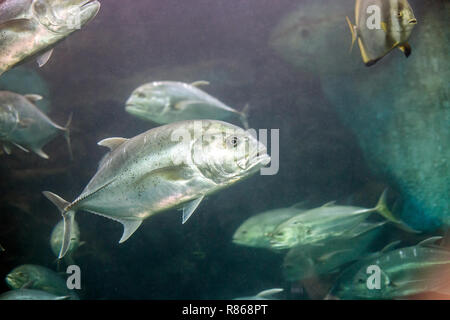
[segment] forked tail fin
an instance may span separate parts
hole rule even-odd
[[[384,190],[374,210],[375,211],[377,212],[389,221],[392,222],[401,229],[407,232],[414,233],[420,233],[420,231],[415,230],[406,225],[403,221],[400,220],[393,216],[392,212],[389,209],[387,205],[386,200],[387,189],[385,190]]]
[[[72,230],[72,226],[74,222],[75,211],[72,210],[66,211],[66,208],[71,204],[57,195],[47,191],[42,192],[46,198],[47,197],[60,211],[63,217],[64,225],[63,241],[61,249],[59,255],[59,259],[63,258],[67,252],[69,248],[71,238]]]

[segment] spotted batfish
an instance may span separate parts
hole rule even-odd
[[[41,149],[57,136],[61,134],[65,136],[69,147],[70,156],[72,156],[70,145],[69,128],[71,116],[65,128],[56,124],[37,108],[34,103],[42,99],[42,97],[34,94],[22,95],[7,91],[0,91],[0,141],[3,145],[3,149],[7,154],[11,154],[11,145],[16,146],[22,150],[27,152],[30,150],[46,160],[50,157]]]
[[[413,29],[417,22],[417,20],[410,5],[407,0],[356,0],[355,13],[356,23],[354,26],[347,16],[347,20],[352,34],[352,46],[357,41],[360,49],[362,58],[367,67],[373,65],[394,49],[399,48],[408,58],[411,53],[411,47],[408,42]]]
[[[39,66],[41,67],[47,63],[51,56],[54,48],[58,43],[82,27],[96,16],[100,8],[100,4],[98,1],[86,0],[5,0],[0,2],[0,75],[17,65],[30,59],[36,58]]]
[[[226,105],[222,102],[198,88],[200,85],[208,85],[209,83],[205,81],[198,81],[191,84],[169,81],[162,81],[145,84],[136,89],[126,103],[126,111],[131,114],[139,118],[161,124],[165,124],[173,122],[185,120],[206,119],[224,120],[229,118],[236,117],[241,121],[245,128],[248,128],[247,111],[249,106],[246,106],[242,112],[240,112]]]
[[[59,257],[63,257],[68,250],[75,212],[82,210],[100,215],[117,221],[123,224],[124,230],[120,243],[126,241],[137,229],[145,219],[159,212],[176,207],[183,207],[183,224],[187,221],[205,196],[228,186],[256,172],[271,161],[264,145],[248,132],[236,126],[218,120],[193,120],[173,123],[152,129],[130,139],[120,138],[110,138],[98,142],[100,146],[108,147],[110,151],[101,161],[97,172],[80,195],[71,203],[48,191],[43,194],[58,207],[62,214],[64,222],[64,238]]]

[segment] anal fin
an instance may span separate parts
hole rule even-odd
[[[201,197],[196,199],[190,202],[183,207],[183,212],[182,223],[184,224],[192,215],[201,202],[204,198],[204,196]]]

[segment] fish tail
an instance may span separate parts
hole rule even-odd
[[[380,198],[374,210],[375,211],[377,212],[389,221],[395,224],[401,229],[407,232],[414,233],[421,233],[418,231],[413,229],[408,226],[402,221],[394,217],[392,213],[389,209],[386,201],[387,189],[385,189],[380,197]]]
[[[249,129],[248,117],[249,115],[250,105],[248,104],[246,104],[244,108],[243,108],[241,112],[239,112],[240,119],[244,126],[244,127],[246,130]]]
[[[385,218],[390,221],[396,223],[401,223],[401,221],[394,217],[392,213],[389,209],[386,201],[387,189],[385,189],[380,197],[378,202],[374,210],[380,214]]]
[[[352,23],[349,17],[347,16],[346,15],[346,19],[351,32],[352,37],[352,41],[351,46],[349,50],[350,54],[352,51],[357,38],[356,28]]]
[[[71,210],[66,211],[66,208],[71,204],[52,192],[44,191],[43,193],[45,197],[51,201],[60,211],[63,217],[64,225],[64,233],[62,246],[59,255],[59,259],[63,258],[67,252],[69,248],[72,231],[72,227],[74,222],[75,211]]]
[[[66,140],[68,147],[69,151],[70,159],[73,160],[73,155],[71,143],[70,134],[70,128],[72,121],[73,114],[72,112],[69,116],[68,120],[64,128],[64,136]]]

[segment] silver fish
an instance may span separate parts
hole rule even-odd
[[[273,232],[270,236],[273,249],[285,249],[300,245],[312,244],[336,237],[345,238],[352,238],[369,230],[361,230],[360,225],[374,212],[378,212],[388,220],[401,225],[401,222],[394,218],[386,205],[386,190],[382,195],[376,207],[371,209],[351,206],[341,206],[330,203],[318,208],[308,210],[280,224]]]
[[[65,222],[64,239],[60,254],[61,258],[68,250],[73,220],[76,211],[83,210],[115,220],[123,224],[124,230],[120,243],[126,241],[137,229],[145,219],[159,212],[183,205],[183,223],[187,221],[205,196],[224,188],[254,173],[270,162],[265,146],[249,133],[238,127],[224,122],[212,120],[195,120],[174,123],[152,129],[131,139],[113,138],[100,141],[99,145],[107,147],[111,150],[102,160],[96,173],[79,197],[70,203],[50,192],[44,192],[44,195],[58,207],[62,214]]]
[[[263,248],[271,248],[270,239],[267,235],[271,234],[278,225],[306,210],[303,207],[304,203],[299,203],[287,208],[274,209],[251,217],[244,221],[235,232],[233,236],[232,242],[236,244],[250,247]]]
[[[60,296],[49,293],[41,290],[27,289],[16,289],[18,290],[13,290],[0,294],[0,300],[66,300],[70,298],[70,296]]]
[[[273,288],[275,289],[271,289],[265,290],[261,292],[254,296],[242,297],[236,298],[232,300],[277,300],[273,298],[273,295],[284,291],[284,289],[280,288]]]
[[[417,23],[417,20],[410,5],[407,0],[356,0],[355,11],[356,24],[354,26],[347,16],[347,22],[350,28],[352,35],[352,47],[357,40],[360,49],[362,58],[367,67],[373,65],[394,49],[399,48],[408,58],[411,53],[411,47],[408,42],[414,27]],[[380,23],[379,28],[372,27],[372,20],[375,11],[367,13],[370,6],[374,6],[380,9]]]
[[[96,16],[100,8],[100,4],[98,1],[86,0],[34,0],[30,1],[18,0],[6,0],[0,8],[5,10],[0,15],[0,75],[21,63],[33,58],[37,58],[38,64],[41,67],[47,63],[51,56],[54,48],[58,43],[83,26]]]
[[[430,292],[438,292],[444,294],[450,295],[448,279],[445,280],[445,276],[450,270],[450,251],[435,245],[432,243],[443,237],[434,237],[423,241],[417,245],[393,250],[370,256],[356,263],[345,270],[336,282],[329,295],[343,299],[390,299],[404,297],[421,293]],[[380,289],[369,289],[367,284],[370,273],[367,272],[369,266],[377,266],[380,270]]]
[[[79,300],[78,295],[73,291],[68,289],[65,280],[60,277],[57,273],[47,268],[37,265],[27,264],[29,265],[22,265],[12,270],[6,277],[6,284],[12,289],[33,289],[46,291],[46,292],[60,296],[69,296],[73,300]]]
[[[70,144],[69,129],[71,116],[65,128],[57,125],[35,106],[35,102],[42,99],[42,96],[32,94],[23,96],[9,91],[0,91],[0,142],[3,142],[3,146],[4,150],[7,154],[11,153],[10,145],[14,145],[26,152],[30,150],[46,160],[50,157],[41,149],[57,136],[63,134],[68,144],[71,158],[72,156]]]
[[[208,84],[206,81],[200,81],[190,84],[179,82],[163,81],[161,82],[154,82],[142,85],[134,91],[126,103],[126,111],[131,114],[145,120],[149,120],[161,124],[165,124],[178,121],[200,119],[207,119],[224,120],[231,117],[238,117],[247,130],[248,124],[246,112],[248,107],[240,112],[226,105],[214,97],[199,89],[198,86]]]

